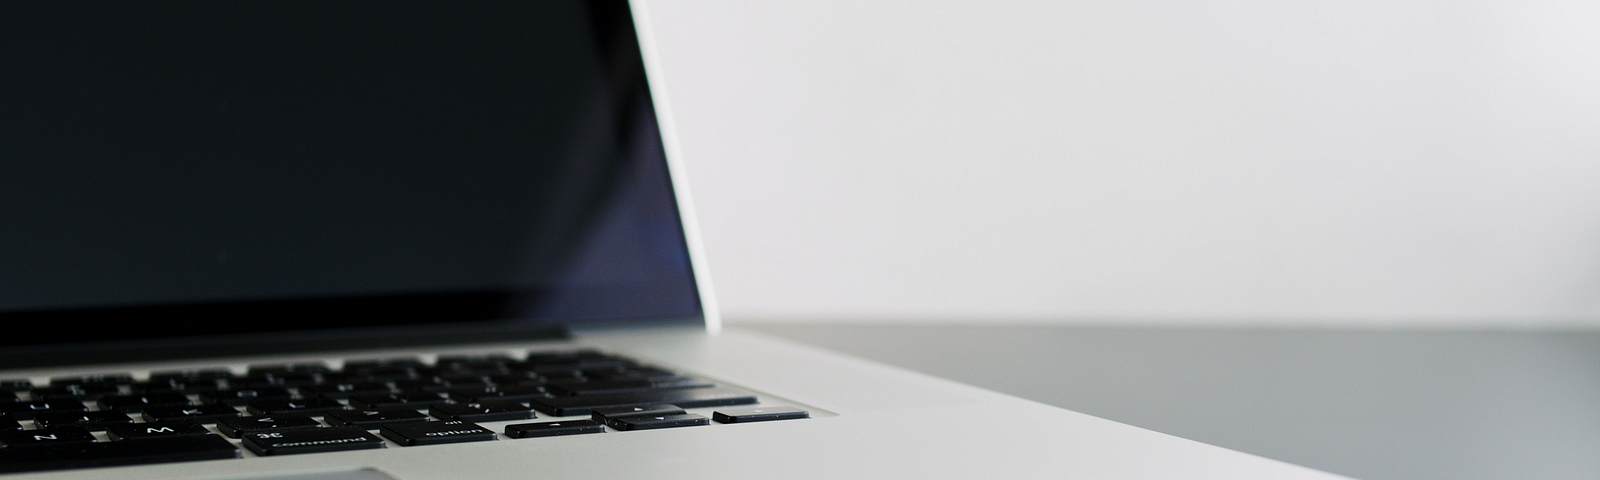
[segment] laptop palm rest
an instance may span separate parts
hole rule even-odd
[[[363,469],[314,473],[237,478],[228,480],[398,480],[393,477],[375,469],[365,468]]]

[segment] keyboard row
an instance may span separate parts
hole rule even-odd
[[[234,458],[242,456],[239,447],[261,456],[384,447],[386,439],[403,446],[495,440],[496,434],[475,422],[509,422],[535,418],[535,411],[558,417],[589,416],[586,420],[568,419],[506,426],[506,437],[521,438],[603,432],[607,426],[618,431],[708,425],[705,417],[684,412],[684,408],[750,405],[759,401],[754,394],[593,350],[531,354],[519,359],[508,355],[440,357],[430,364],[418,358],[350,361],[335,369],[320,363],[252,365],[242,374],[221,368],[150,373],[143,381],[125,373],[51,378],[44,386],[25,379],[0,382],[0,472]],[[798,409],[763,406],[717,411],[712,417],[721,424],[808,417]]]
[[[599,395],[579,395],[557,396],[546,393],[525,395],[506,390],[454,399],[439,394],[408,392],[395,392],[341,400],[322,396],[302,397],[290,396],[254,400],[243,403],[244,411],[228,403],[201,403],[189,398],[184,405],[167,404],[136,408],[119,408],[92,410],[82,402],[59,401],[13,402],[0,403],[0,430],[19,428],[22,420],[32,420],[38,428],[76,425],[102,429],[110,425],[134,422],[133,412],[144,421],[186,420],[212,420],[245,415],[320,414],[351,410],[370,411],[392,407],[424,408],[440,418],[461,419],[480,419],[485,416],[504,415],[497,410],[489,413],[474,413],[477,408],[517,408],[523,411],[511,415],[530,415],[536,410],[552,416],[583,415],[596,408],[609,408],[668,403],[693,408],[757,403],[757,398],[751,393],[707,383],[689,387],[676,387]]]
[[[0,472],[11,472],[242,458],[239,448],[193,419],[111,425],[107,429],[109,441],[99,441],[87,427],[74,426],[0,432]],[[327,413],[327,425],[307,415],[296,414],[266,417],[234,417],[218,420],[218,432],[239,439],[243,448],[258,456],[271,456],[386,448],[389,441],[406,447],[498,440],[496,432],[472,422],[461,420],[433,420],[413,410],[393,409],[381,412],[347,411]],[[590,419],[511,424],[504,427],[505,436],[514,439],[604,433],[607,427],[622,431],[644,430],[709,425],[712,419],[720,423],[741,423],[808,418],[809,412],[791,407],[770,406],[717,410],[709,420],[671,404],[593,410]]]
[[[251,400],[289,396],[342,398],[398,392],[449,393],[453,396],[470,395],[475,388],[523,389],[523,393],[548,392],[554,395],[590,395],[700,385],[667,370],[593,351],[533,354],[519,360],[506,355],[478,356],[444,356],[430,365],[417,358],[350,361],[337,370],[323,363],[253,365],[242,375],[225,368],[154,372],[145,380],[137,380],[130,372],[52,378],[43,386],[26,379],[0,380],[0,402],[92,401],[106,408],[134,409],[157,404],[183,402],[183,396],[198,395],[206,402],[238,405]]]

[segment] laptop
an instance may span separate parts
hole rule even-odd
[[[665,111],[641,7],[622,1],[180,1],[88,2],[41,0],[0,4],[0,316],[8,330],[0,344],[0,474],[16,478],[399,480],[534,478],[1241,478],[1318,479],[1333,476],[759,335],[720,327]]]

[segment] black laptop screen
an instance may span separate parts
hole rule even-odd
[[[175,1],[143,2],[42,0],[0,3],[0,317],[11,327],[27,322],[42,332],[1,337],[5,346],[154,337],[495,321],[550,325],[617,319],[690,318],[702,314],[631,20],[624,1]],[[102,327],[86,328],[75,320],[108,320]]]

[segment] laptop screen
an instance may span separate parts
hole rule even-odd
[[[626,1],[235,1],[91,2],[42,0],[0,3],[0,283],[0,320],[34,323],[40,334],[4,336],[0,346],[415,325],[548,325],[600,321],[698,318],[701,308]],[[102,327],[84,329],[76,320],[110,320]]]

